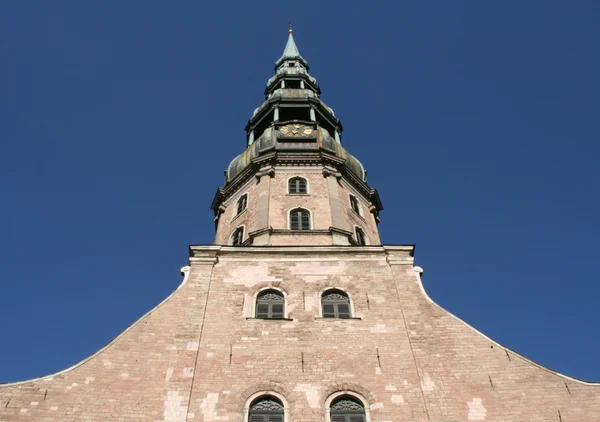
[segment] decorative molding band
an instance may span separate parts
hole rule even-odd
[[[391,265],[413,265],[414,263],[414,258],[412,257],[403,257],[391,256],[387,256],[387,262]]]
[[[254,237],[261,234],[266,233],[272,234],[273,228],[270,226],[268,226],[248,233],[248,237]]]
[[[189,261],[191,265],[215,265],[218,261],[217,253],[221,250],[221,246],[210,245],[202,246],[196,246],[190,245],[189,250]]]
[[[211,258],[207,257],[196,258],[194,257],[190,257],[189,260],[191,265],[214,265],[218,262],[218,258],[216,257]]]
[[[293,255],[324,254],[324,253],[335,254],[364,255],[371,255],[374,253],[381,253],[385,252],[384,246],[362,246],[343,245],[339,246],[221,246],[218,255],[220,257],[231,254],[254,254],[277,255],[282,255],[286,254]],[[195,246],[190,247],[195,249]]]

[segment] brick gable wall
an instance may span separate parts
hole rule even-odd
[[[243,421],[248,399],[259,391],[273,391],[285,399],[289,422],[326,421],[326,399],[338,391],[353,391],[368,402],[370,422],[433,421],[553,421],[564,422],[600,421],[600,386],[573,380],[541,367],[494,342],[430,301],[424,292],[410,255],[411,247],[247,248],[192,247],[191,268],[184,284],[167,299],[97,354],[67,371],[34,380],[0,386],[0,421]],[[288,320],[265,321],[252,318],[252,303],[255,293],[263,287],[275,287],[285,292]],[[355,320],[320,319],[320,294],[328,287],[342,288],[352,298]]]

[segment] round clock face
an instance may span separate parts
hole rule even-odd
[[[279,130],[284,136],[289,137],[304,137],[309,136],[313,134],[313,128],[305,125],[299,124],[287,124],[289,125],[282,126]]]

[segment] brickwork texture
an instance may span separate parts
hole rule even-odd
[[[249,398],[269,391],[284,399],[288,422],[327,421],[327,399],[338,392],[347,392],[365,400],[370,422],[433,421],[544,421],[567,422],[600,421],[600,385],[577,381],[542,367],[493,341],[430,301],[422,287],[419,269],[413,266],[411,247],[274,247],[270,248],[194,246],[183,284],[174,293],[99,352],[65,371],[33,380],[0,386],[0,421],[243,421]],[[287,319],[267,320],[253,318],[253,302],[259,290],[271,287],[285,293]],[[340,288],[352,298],[353,319],[321,318],[320,296],[328,288]]]

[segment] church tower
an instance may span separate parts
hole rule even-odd
[[[344,148],[342,142],[342,125],[332,109],[320,99],[321,92],[316,79],[310,75],[308,63],[299,52],[290,28],[288,40],[282,55],[275,63],[275,75],[268,80],[265,92],[265,100],[253,113],[246,126],[246,150],[232,161],[227,168],[225,186],[218,190],[212,205],[217,223],[216,244],[265,246],[304,245],[380,245],[377,227],[378,214],[382,207],[377,192],[366,184],[366,173],[361,163]]]
[[[298,422],[395,422],[538,421],[567,422],[600,421],[600,386],[556,373],[495,342],[434,303],[422,288],[422,269],[414,264],[414,245],[381,245],[377,226],[382,205],[376,190],[368,186],[364,166],[343,147],[343,127],[333,110],[320,99],[320,89],[290,30],[283,54],[275,63],[275,75],[268,80],[263,103],[254,111],[246,126],[246,149],[227,166],[224,186],[218,189],[212,203],[216,233],[214,244],[189,246],[189,265],[182,268],[183,280],[177,290],[95,354],[60,372],[30,380],[0,386],[0,421]]]

